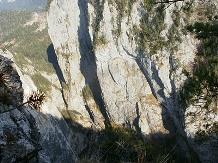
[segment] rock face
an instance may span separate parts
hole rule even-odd
[[[187,78],[182,72],[183,68],[187,67],[194,62],[198,41],[188,34],[183,34],[182,30],[188,21],[192,22],[198,13],[193,13],[187,21],[188,13],[181,13],[180,18],[175,14],[183,4],[183,2],[179,2],[169,6],[160,14],[157,7],[150,8],[141,1],[135,1],[131,3],[124,3],[120,6],[119,2],[103,0],[104,1],[68,0],[53,0],[50,5],[47,17],[49,29],[49,33],[53,43],[64,78],[62,82],[62,88],[68,111],[76,112],[75,116],[73,120],[81,124],[85,127],[102,128],[108,125],[123,125],[132,127],[141,132],[145,135],[149,135],[160,132],[166,134],[171,131],[178,134],[178,141],[181,147],[186,151],[188,156],[191,150],[198,154],[202,162],[209,161],[214,162],[217,158],[216,150],[207,150],[211,147],[209,142],[215,141],[215,139],[208,140],[204,145],[199,145],[193,140],[197,127],[187,123],[187,118],[186,113],[196,107],[192,106],[185,112],[179,100],[179,90]],[[146,38],[139,38],[140,33],[146,32]],[[196,9],[203,4],[196,2],[193,4]],[[218,118],[216,113],[214,118],[213,123]],[[181,23],[175,27],[176,21]],[[208,2],[207,6],[213,4]],[[177,40],[170,40],[173,38],[177,38]]]
[[[66,123],[63,119],[57,108],[50,105],[49,108],[53,111],[48,114],[38,111],[31,107],[22,105],[24,93],[22,85],[29,85],[26,83],[22,84],[20,78],[25,79],[19,71],[19,76],[16,70],[17,66],[10,60],[0,54],[0,122],[1,120],[0,129],[0,161],[3,162],[60,162],[66,162],[70,160],[73,162],[76,160],[76,155],[73,148],[71,147],[72,141],[71,135],[73,135]],[[7,54],[1,51],[1,54],[7,55]]]
[[[165,92],[171,94],[171,88],[170,79],[165,76],[169,76],[169,53],[163,59],[165,63],[161,70],[157,70],[155,63],[151,59],[137,53],[136,49],[137,47],[134,41],[133,42],[128,38],[129,28],[135,24],[139,24],[140,18],[140,14],[137,10],[140,4],[136,3],[133,7],[130,20],[125,19],[120,22],[123,28],[120,35],[116,40],[112,32],[115,24],[111,23],[113,18],[115,23],[118,18],[118,13],[109,11],[111,10],[116,11],[116,9],[107,2],[98,5],[100,8],[102,4],[102,19],[99,23],[99,35],[105,36],[106,42],[102,45],[96,45],[95,51],[93,45],[94,33],[96,29],[93,29],[91,25],[97,19],[94,11],[96,6],[92,6],[85,1],[59,1],[53,0],[50,5],[50,9],[48,13],[48,18],[49,32],[58,56],[58,60],[64,76],[68,90],[64,89],[65,95],[69,109],[75,110],[82,114],[82,120],[76,120],[86,126],[91,126],[90,116],[87,111],[86,106],[95,114],[96,109],[88,105],[84,98],[83,90],[87,84],[92,91],[94,99],[100,110],[106,123],[112,122],[119,125],[123,124],[132,126],[134,125],[139,126],[144,134],[148,134],[161,131],[166,132],[162,122],[162,108],[161,104],[165,99]],[[167,80],[163,85],[162,80],[159,76],[158,71],[164,71],[163,79]],[[102,121],[102,118],[97,118],[97,121]],[[156,94],[160,90],[160,95]],[[90,14],[90,20],[87,19]],[[123,24],[129,23],[127,26]],[[54,14],[57,17],[54,19]],[[136,119],[138,119],[136,124]]]
[[[123,124],[132,123],[138,116],[145,117],[142,121],[147,121],[146,118],[150,114],[150,120],[156,122],[154,127],[150,128],[147,122],[138,122],[147,128],[142,130],[148,135],[151,130],[156,131],[164,130],[161,120],[161,111],[159,102],[154,97],[148,84],[135,59],[136,56],[131,56],[127,50],[122,45],[116,46],[116,43],[113,39],[111,33],[106,33],[110,38],[108,40],[108,44],[101,48],[97,48],[95,52],[93,52],[92,37],[89,27],[87,13],[88,5],[86,1],[52,1],[48,17],[48,25],[53,28],[49,28],[49,32],[58,56],[58,60],[64,76],[68,90],[64,89],[66,100],[67,98],[68,109],[77,111],[82,114],[82,119],[77,119],[77,121],[87,127],[91,126],[93,121],[97,128],[96,121],[100,122],[105,121],[105,125],[111,121],[117,124]],[[89,104],[84,98],[83,89],[87,86],[91,88],[94,100],[98,106]],[[109,20],[104,21],[108,23],[102,25],[106,28],[113,28]],[[95,116],[97,118],[91,121],[89,112],[87,111],[87,107]],[[153,108],[151,112],[146,112],[147,108]],[[57,16],[57,19],[53,19],[53,15],[55,12]],[[154,112],[158,112],[156,117],[152,115]],[[147,98],[151,102],[145,102]],[[109,10],[108,5],[105,9]],[[73,11],[70,6],[74,7]],[[103,117],[98,117],[102,114]],[[107,16],[105,18],[110,19]],[[61,39],[56,39],[58,37]]]
[[[178,134],[178,140],[180,145],[187,153],[188,158],[191,150],[199,154],[200,161],[209,161],[214,162],[217,157],[216,149],[210,153],[206,152],[211,146],[207,142],[205,146],[196,144],[193,138],[197,128],[187,122],[187,118],[186,113],[195,108],[193,106],[189,108],[185,112],[179,100],[179,91],[186,78],[182,71],[184,67],[190,67],[194,61],[195,54],[197,50],[198,41],[188,34],[183,34],[182,29],[186,25],[187,21],[192,22],[197,13],[187,16],[187,13],[182,13],[179,18],[174,12],[181,7],[183,2],[179,2],[169,6],[162,13],[158,15],[158,7],[149,8],[144,2],[138,1],[121,5],[115,1],[58,0],[53,0],[50,5],[47,17],[50,36],[54,45],[60,67],[63,73],[64,79],[62,86],[67,105],[67,109],[76,112],[74,120],[86,127],[101,128],[108,125],[121,125],[133,127],[141,132],[145,135],[149,135],[160,132],[165,134],[173,132]],[[146,38],[138,39],[139,34],[144,32],[146,33]],[[197,1],[193,3],[195,9],[202,6]],[[217,121],[217,114],[215,114],[215,118],[212,122]],[[209,1],[206,5],[212,5]],[[143,39],[148,41],[144,44]],[[180,23],[175,27],[176,22]],[[189,21],[185,17],[190,17]],[[170,38],[178,38],[173,40]]]
[[[52,86],[52,91],[40,112],[32,107],[23,104],[31,92],[37,90],[29,76],[23,75],[19,68],[12,62],[13,56],[6,52],[0,51],[0,158],[0,162],[74,162],[82,155],[90,154],[94,155],[89,148],[90,142],[96,139],[96,135],[109,126],[123,126],[133,128],[145,138],[156,136],[169,136],[176,137],[178,144],[189,161],[192,161],[192,156],[196,156],[195,160],[203,162],[217,162],[218,157],[217,136],[217,105],[214,112],[209,112],[198,106],[192,105],[185,109],[180,100],[179,93],[183,83],[187,81],[187,76],[183,73],[183,69],[192,69],[199,41],[184,31],[186,25],[195,21],[204,19],[203,14],[199,16],[198,9],[203,12],[217,13],[218,2],[208,2],[202,3],[194,0],[192,6],[194,12],[183,11],[181,7],[186,8],[188,4],[181,2],[174,3],[163,9],[162,5],[151,5],[139,0],[129,1],[101,0],[51,0],[47,15],[50,36],[57,55],[57,61],[55,56],[50,60],[55,60],[53,65],[56,69],[59,81],[52,81],[54,85],[61,88],[60,92]],[[50,79],[54,79],[52,75],[42,74]]]

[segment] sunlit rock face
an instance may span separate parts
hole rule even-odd
[[[147,136],[155,133],[172,134],[177,136],[179,144],[184,150],[188,156],[192,150],[199,155],[200,160],[204,162],[209,160],[213,162],[217,157],[216,149],[211,151],[210,143],[216,140],[212,138],[204,143],[206,144],[199,144],[195,142],[194,137],[198,127],[188,122],[187,112],[194,109],[194,106],[184,109],[179,99],[179,92],[187,78],[181,71],[185,68],[191,68],[193,64],[199,41],[188,33],[184,34],[182,29],[184,29],[187,23],[193,22],[197,16],[197,12],[190,15],[182,12],[178,18],[174,11],[179,11],[184,3],[180,2],[171,5],[164,9],[164,12],[160,14],[155,7],[149,10],[146,6],[143,1],[134,1],[132,4],[121,9],[115,1],[58,0],[52,0],[47,15],[47,19],[49,28],[49,32],[58,58],[58,62],[64,77],[62,84],[62,88],[68,111],[73,112],[74,114],[73,120],[86,127],[101,129],[108,125],[113,125],[128,126],[134,128]],[[196,0],[192,5],[196,10],[200,7],[210,6],[212,2],[208,3],[204,6]],[[140,33],[146,32],[146,37],[139,39]],[[197,119],[198,124],[209,120]],[[218,118],[216,113],[215,118],[210,122],[213,123]]]
[[[93,30],[89,24],[88,15],[90,15],[90,19],[95,19],[91,16],[93,7],[85,1],[52,1],[50,5],[50,9],[48,13],[48,17],[49,33],[53,42],[61,69],[67,86],[64,90],[65,97],[67,100],[68,109],[76,111],[82,115],[77,117],[77,121],[85,126],[93,126],[97,127],[107,125],[110,121],[118,125],[127,124],[144,126],[140,128],[146,135],[152,132],[166,132],[163,126],[161,114],[162,110],[160,104],[154,96],[147,81],[136,60],[137,55],[134,51],[137,45],[129,46],[130,42],[125,34],[123,34],[123,38],[118,38],[118,44],[113,38],[111,31],[114,25],[110,23],[110,18],[118,16],[109,11],[108,1],[104,4],[103,19],[99,35],[107,35],[107,45],[97,47],[93,51]],[[93,99],[84,97],[83,90],[88,84],[93,94]],[[136,23],[139,21],[139,14],[135,5],[133,16],[137,18]],[[93,121],[90,118],[90,114],[87,110],[87,106],[94,117]],[[133,124],[133,121],[139,118],[138,124]],[[126,33],[126,29],[122,33]],[[52,17],[56,15],[55,19]]]
[[[22,83],[21,80],[26,79],[18,69],[19,73],[18,75],[17,71],[18,67],[9,59],[3,56],[11,56],[9,52],[4,52],[0,51],[1,55],[0,56],[0,123],[0,158],[1,162],[68,162],[70,159],[72,163],[77,159],[76,154],[74,150],[71,146],[73,138],[71,138],[74,134],[70,131],[66,123],[59,112],[57,108],[51,105],[49,106],[43,106],[44,110],[49,107],[52,110],[49,114],[44,111],[40,112],[29,106],[22,104],[27,101],[24,99],[23,101],[24,92],[24,88],[29,89],[27,86],[34,82],[29,79],[30,83]]]

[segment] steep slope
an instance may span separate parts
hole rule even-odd
[[[134,1],[130,2],[122,1],[117,2],[112,0],[108,1],[64,0],[53,0],[50,4],[47,18],[48,22],[50,36],[53,43],[64,78],[62,86],[68,110],[76,112],[74,121],[78,122],[87,127],[102,128],[103,119],[106,127],[112,125],[120,125],[132,127],[142,133],[145,137],[159,132],[164,133],[169,133],[177,137],[179,145],[186,152],[186,156],[191,160],[193,153],[197,154],[202,162],[210,161],[214,163],[218,156],[216,147],[209,145],[213,142],[217,142],[216,138],[216,134],[202,143],[195,142],[194,137],[200,124],[204,124],[210,119],[198,120],[197,126],[193,123],[187,123],[187,113],[198,108],[194,106],[185,109],[179,98],[179,94],[183,84],[188,79],[183,72],[184,68],[191,69],[194,62],[196,52],[199,41],[189,34],[184,32],[185,26],[198,18],[198,9],[206,12],[211,4],[215,12],[217,5],[210,2],[201,3],[197,1],[190,3],[177,2],[170,5],[153,4],[149,4],[144,1]],[[212,115],[216,118],[210,120],[211,124],[217,121],[217,112],[208,114]]]
[[[47,33],[47,26],[45,12],[38,12],[16,11],[0,11],[0,17],[1,15],[0,22],[0,47],[3,51],[8,50],[14,53],[13,59],[14,58],[16,63],[20,68],[22,72],[31,77],[34,81],[38,88],[45,92],[50,92],[52,89],[50,82],[50,79],[53,74],[54,77],[54,70],[50,61],[50,56],[48,52],[51,41]],[[50,75],[50,78],[46,77]]]
[[[71,146],[73,140],[71,138],[72,136],[76,137],[70,130],[66,123],[63,119],[57,108],[51,104],[45,103],[43,107],[44,109],[40,112],[31,107],[27,105],[22,105],[27,99],[25,98],[23,102],[23,98],[28,96],[23,92],[29,93],[34,90],[34,85],[31,79],[26,76],[23,76],[17,66],[10,60],[2,55],[10,57],[12,55],[8,52],[4,52],[0,51],[0,91],[0,117],[1,121],[0,130],[0,152],[1,150],[0,159],[1,162],[27,162],[31,161],[36,162],[66,162],[70,159],[73,163],[77,158],[76,154],[74,150]],[[18,69],[19,75],[17,72]]]

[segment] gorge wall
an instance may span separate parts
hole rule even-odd
[[[50,36],[52,40],[64,78],[62,83],[63,95],[66,100],[67,111],[74,114],[73,120],[81,124],[85,127],[89,127],[99,129],[112,125],[120,125],[132,127],[140,131],[144,136],[156,133],[174,133],[178,134],[178,142],[189,156],[190,149],[198,153],[201,161],[215,160],[217,157],[217,150],[207,150],[217,148],[210,145],[215,139],[211,139],[200,145],[195,143],[193,138],[198,129],[202,127],[205,121],[197,120],[192,123],[188,123],[188,118],[187,113],[198,108],[191,106],[185,110],[179,99],[179,92],[187,78],[182,72],[184,68],[191,69],[194,62],[196,52],[199,41],[187,32],[185,35],[183,30],[188,23],[191,23],[200,17],[197,11],[200,7],[204,12],[207,7],[211,5],[216,8],[217,6],[216,2],[205,2],[206,4],[196,1],[193,2],[193,13],[182,11],[185,2],[178,2],[167,6],[163,5],[150,6],[143,1],[131,1],[131,2],[107,0],[98,1],[74,0],[53,0],[50,5],[47,15]],[[217,113],[211,123],[217,121]]]
[[[186,30],[186,26],[197,21],[207,22],[209,15],[217,15],[218,2],[209,0],[203,1],[192,0],[182,1],[170,4],[161,3],[153,4],[140,0],[127,1],[123,0],[118,1],[112,0],[50,0],[47,13],[48,31],[53,44],[48,47],[48,60],[52,63],[56,71],[56,75],[38,71],[48,78],[51,84],[51,90],[47,92],[47,97],[40,111],[24,104],[31,92],[37,90],[30,76],[23,73],[13,61],[13,55],[6,50],[0,52],[0,161],[5,162],[31,161],[36,162],[78,162],[84,155],[89,159],[97,156],[90,147],[93,142],[97,143],[108,127],[117,128],[121,127],[134,129],[138,135],[142,135],[144,140],[154,137],[160,137],[164,140],[168,137],[176,138],[176,144],[188,162],[210,162],[214,163],[218,160],[217,131],[218,127],[217,103],[212,103],[206,110],[203,106],[204,100],[186,106],[181,99],[181,92],[184,86],[190,79],[190,74],[197,64],[197,56],[201,42],[195,36]],[[27,64],[23,68],[31,74],[32,67]],[[55,48],[55,54],[49,53]]]
[[[13,56],[10,52],[4,52],[0,50],[0,99],[0,118],[1,122],[0,129],[0,161],[3,162],[67,162],[70,160],[76,160],[77,156],[75,150],[71,145],[74,139],[72,139],[73,134],[59,112],[57,107],[51,103],[47,102],[43,104],[43,110],[39,111],[28,105],[23,105],[23,103],[27,101],[32,91],[36,91],[36,88],[29,76],[23,75],[16,64],[11,60]]]

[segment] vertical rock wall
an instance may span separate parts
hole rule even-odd
[[[109,0],[97,1],[75,0],[53,0],[50,5],[47,18],[48,20],[49,32],[57,54],[59,64],[63,72],[65,80],[64,87],[64,94],[67,101],[67,108],[76,112],[81,116],[76,116],[75,121],[87,127],[93,126],[100,128],[105,125],[122,125],[132,127],[146,135],[154,134],[159,132],[163,134],[170,132],[176,133],[178,137],[180,146],[187,152],[187,157],[190,153],[189,149],[193,149],[197,153],[202,150],[200,158],[203,162],[208,159],[215,160],[214,153],[208,153],[208,143],[205,147],[197,146],[192,137],[186,138],[195,130],[186,123],[185,111],[179,100],[179,90],[187,78],[182,72],[183,68],[190,68],[194,61],[196,51],[198,42],[194,37],[189,34],[184,34],[182,30],[188,21],[186,13],[182,13],[178,18],[174,12],[180,9],[184,2],[179,2],[166,8],[163,13],[160,14],[156,7],[148,11],[143,1],[134,1],[122,11],[117,1]],[[138,35],[142,33],[145,27],[150,28],[151,23],[154,23],[152,28],[146,34],[146,45],[141,49],[141,44],[143,40],[139,40]],[[88,88],[92,91],[90,96],[83,92],[84,88]],[[190,15],[190,22],[194,21],[196,14]],[[197,8],[200,3],[194,0],[194,8]],[[152,48],[160,46],[154,52],[153,53]],[[177,21],[181,24],[174,29]],[[156,21],[151,21],[154,17]],[[159,21],[163,21],[162,25]]]

